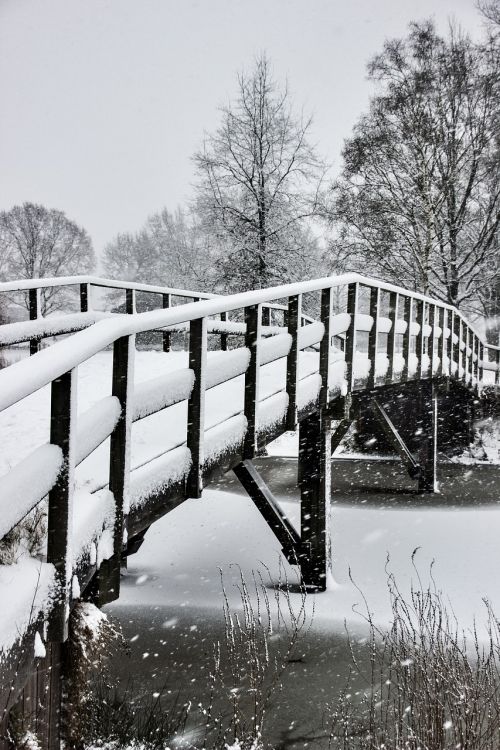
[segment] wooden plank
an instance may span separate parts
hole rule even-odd
[[[41,315],[40,296],[41,288],[29,289],[29,320],[37,320]],[[40,345],[39,339],[30,339],[30,357],[39,351]]]
[[[367,388],[371,389],[375,387],[376,375],[376,361],[378,349],[379,318],[380,302],[380,290],[377,286],[370,289],[370,303],[369,314],[373,321],[368,337],[368,357],[370,361],[370,369],[367,381]]]
[[[384,408],[377,399],[373,399],[370,404],[370,408],[388,441],[399,455],[409,474],[412,479],[417,479],[420,472],[420,467],[409,450]]]
[[[203,440],[204,432],[206,373],[207,347],[207,318],[200,318],[190,322],[189,347],[189,368],[194,371],[195,379],[188,405],[187,446],[191,453],[192,462],[186,485],[186,497],[201,498],[202,487]]]
[[[389,298],[389,318],[391,322],[391,327],[388,336],[387,350],[388,364],[388,368],[385,380],[386,384],[394,382],[395,378],[395,363],[397,344],[397,339],[396,328],[398,316],[399,300],[399,294],[396,292],[391,292]]]
[[[301,571],[304,584],[309,591],[326,591],[328,577],[331,570],[331,526],[330,522],[331,506],[331,420],[321,412],[316,412],[299,423],[299,467],[301,502]]]
[[[121,407],[120,417],[110,437],[109,488],[113,494],[115,502],[115,519],[113,535],[113,554],[111,558],[102,562],[99,572],[99,603],[103,604],[117,599],[119,595],[122,552],[125,544],[124,539],[128,509],[128,495],[131,443],[131,391],[133,387],[133,376],[135,341],[134,336],[120,338],[114,342],[113,351],[112,395],[119,399]]]
[[[287,358],[287,366],[286,389],[288,396],[288,405],[286,423],[288,430],[295,430],[297,426],[297,401],[298,379],[298,361],[299,353],[298,338],[301,322],[301,295],[297,295],[289,298],[288,305],[288,320],[287,327],[292,339],[291,346]]]
[[[404,319],[407,324],[406,330],[403,336],[403,348],[402,352],[403,358],[403,368],[401,377],[401,381],[405,382],[409,380],[409,362],[411,347],[411,333],[412,313],[413,299],[409,296],[405,296],[404,301]]]
[[[347,300],[347,312],[350,316],[350,323],[345,335],[345,354],[346,370],[347,392],[354,390],[355,378],[354,361],[356,350],[356,318],[358,305],[359,287],[358,282],[348,285]]]
[[[245,460],[232,468],[235,474],[280,543],[284,555],[290,564],[298,564],[300,552],[301,539],[281,509],[278,503],[251,460]]]
[[[162,344],[163,352],[168,353],[171,349],[171,331],[162,331]],[[167,293],[162,295],[162,309],[169,309],[171,305],[171,295]]]
[[[49,616],[48,639],[53,642],[61,642],[66,640],[68,632],[67,627],[67,618],[69,613],[70,587],[72,572],[72,553],[71,548],[74,472],[74,456],[72,415],[76,415],[76,395],[77,373],[76,368],[53,380],[51,387],[51,404],[50,443],[60,447],[63,457],[63,463],[55,485],[49,493],[48,500],[48,521],[47,562],[54,564],[58,596]]]
[[[319,372],[321,379],[320,404],[320,408],[326,407],[329,402],[330,361],[331,357],[331,324],[332,312],[333,288],[327,288],[322,290],[321,294],[320,311],[320,319],[324,326],[325,330],[324,335],[320,343],[319,364]]]
[[[244,442],[243,453],[243,459],[252,459],[258,451],[257,432],[257,410],[259,398],[260,343],[261,333],[261,304],[245,308],[244,312],[246,325],[245,346],[250,352],[249,364],[245,374],[244,405],[244,412],[247,422],[247,429]]]

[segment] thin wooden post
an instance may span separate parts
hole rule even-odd
[[[171,331],[162,331],[162,344],[163,352],[168,353],[171,349]],[[171,295],[168,293],[163,293],[162,296],[162,305],[163,309],[169,309],[171,306]]]
[[[250,352],[249,364],[245,374],[244,412],[247,422],[247,430],[245,436],[243,454],[243,459],[252,459],[258,451],[257,438],[257,414],[259,399],[260,342],[261,332],[261,304],[245,308],[244,314],[246,323],[245,346]]]
[[[74,457],[73,438],[74,432],[72,419],[76,413],[76,400],[77,372],[76,368],[51,381],[51,406],[50,443],[59,446],[62,452],[63,463],[55,485],[49,492],[48,507],[47,562],[54,565],[58,592],[56,601],[50,613],[48,631],[48,641],[63,642],[67,639],[70,595],[70,586],[72,575],[72,550],[71,546],[74,484]]]
[[[358,304],[359,288],[359,283],[348,284],[347,301],[347,312],[350,316],[349,326],[346,332],[345,339],[345,356],[346,370],[347,392],[354,391],[355,377],[356,332],[356,321]]]
[[[460,354],[460,343],[461,323],[460,318],[453,310],[452,319],[453,324],[452,335],[453,342],[452,345],[452,357],[450,371],[450,375],[452,375],[453,365],[456,364],[456,378],[459,378],[460,363],[461,359]]]
[[[205,404],[206,374],[207,348],[207,318],[200,318],[190,322],[189,349],[189,368],[193,370],[195,378],[188,405],[187,446],[191,453],[191,466],[186,485],[186,495],[190,498],[200,498],[203,486],[202,481]]]
[[[221,351],[227,351],[228,347],[228,336],[226,333],[222,333],[220,337],[220,345]],[[226,312],[221,312],[220,315],[220,319],[223,323],[228,321],[228,313]]]
[[[136,311],[136,289],[126,289],[126,314],[134,314]]]
[[[424,300],[416,300],[416,322],[419,326],[419,330],[416,339],[416,343],[417,369],[417,378],[422,379],[424,370],[423,363],[425,347],[424,330],[426,306]]]
[[[399,294],[396,292],[391,292],[389,298],[389,318],[391,322],[391,325],[388,336],[387,348],[388,366],[386,377],[386,383],[392,383],[395,379],[395,364],[396,350],[397,334],[396,330],[397,326],[399,301]]]
[[[263,306],[262,309],[262,325],[265,326],[269,326],[270,324],[270,308],[267,306]]]
[[[331,343],[331,324],[332,312],[333,288],[326,288],[321,291],[320,314],[320,319],[324,327],[324,335],[320,343],[319,366],[319,371],[321,379],[320,404],[320,408],[326,408],[329,402],[330,359]]]
[[[40,294],[40,288],[29,289],[29,320],[35,320],[41,317]],[[30,357],[39,351],[40,345],[40,341],[35,338],[30,340]]]
[[[464,374],[463,379],[465,384],[468,384],[471,376],[470,369],[471,365],[470,344],[470,330],[468,324],[464,324],[465,329],[465,333],[464,366]]]
[[[436,334],[436,325],[438,321],[438,314],[436,304],[431,304],[429,307],[429,316],[430,334],[428,338],[428,348],[429,366],[428,377],[433,379],[436,366],[436,343],[437,339]]]
[[[410,360],[411,338],[412,310],[412,306],[413,300],[411,296],[406,296],[404,302],[404,319],[407,325],[403,337],[403,349],[402,353],[403,359],[403,367],[401,379],[403,382],[408,380],[410,375],[409,360]]]
[[[298,382],[299,334],[301,322],[301,295],[297,295],[289,298],[288,307],[288,322],[287,327],[292,339],[291,346],[287,358],[287,371],[286,388],[288,396],[288,405],[286,423],[287,430],[295,430],[297,425],[297,400]]]
[[[380,301],[380,289],[377,287],[371,287],[370,292],[370,316],[373,322],[368,337],[368,357],[370,361],[370,367],[367,386],[369,389],[374,388],[376,379],[376,364],[378,348],[379,315]]]
[[[118,398],[121,406],[120,417],[110,437],[109,484],[109,489],[113,493],[115,504],[115,516],[113,538],[113,556],[102,562],[99,572],[99,603],[103,604],[117,599],[119,595],[122,552],[125,544],[126,518],[129,509],[128,504],[131,442],[131,391],[133,387],[133,376],[135,345],[135,336],[124,336],[114,342],[113,351],[112,395]]]
[[[448,312],[443,306],[440,309],[439,323],[441,330],[441,336],[439,350],[440,353],[439,358],[440,359],[439,366],[439,375],[445,375],[445,360],[447,356],[447,340],[445,336],[445,329],[448,325]]]
[[[483,360],[484,362],[484,346],[481,340],[478,340],[478,382],[479,386],[482,382],[484,377]]]
[[[85,282],[80,284],[80,312],[88,312],[91,307],[91,285]]]
[[[496,385],[500,385],[500,350],[497,350],[495,359],[496,363],[495,383]]]
[[[426,387],[422,385],[420,417],[420,434],[419,457],[420,472],[418,480],[418,491],[424,493],[436,492],[438,490],[437,479],[437,442],[438,438],[437,431],[438,408],[437,391],[432,381]]]
[[[301,500],[301,553],[300,564],[303,581],[308,590],[317,591],[325,591],[331,566],[330,510],[331,506],[331,420],[325,416],[323,411],[319,411],[301,421],[299,427],[299,469]]]

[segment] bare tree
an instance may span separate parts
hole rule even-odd
[[[369,112],[360,118],[351,139],[345,144],[343,174],[333,187],[334,206],[331,215],[341,228],[337,241],[354,264],[424,292],[429,292],[453,304],[469,307],[481,305],[483,294],[498,279],[497,242],[500,213],[499,139],[498,126],[498,51],[493,43],[475,44],[465,35],[451,28],[447,40],[438,36],[431,21],[411,25],[408,37],[387,42],[382,53],[369,64],[369,76],[380,88],[372,99]]]
[[[53,209],[48,209],[41,205],[26,202],[21,205],[15,206],[9,211],[0,212],[0,258],[2,262],[0,273],[3,279],[28,279],[83,274],[92,270],[95,265],[95,258],[90,238],[86,231],[68,218],[63,212]],[[43,290],[41,298],[41,307],[44,314],[56,309],[60,305],[63,293],[57,288]]]
[[[235,290],[252,286],[263,286],[302,275],[309,259],[316,249],[316,244],[306,225],[306,220],[316,214],[318,206],[318,194],[325,168],[308,140],[311,120],[295,116],[292,110],[288,87],[280,88],[273,79],[266,55],[259,57],[251,74],[241,74],[238,78],[238,95],[235,102],[221,109],[221,125],[215,133],[206,136],[203,149],[194,156],[198,177],[196,206],[206,225],[222,245],[218,265],[229,289]]]

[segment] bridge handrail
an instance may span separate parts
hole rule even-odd
[[[500,347],[488,344],[474,326],[469,323],[463,314],[451,305],[401,287],[353,273],[313,280],[304,281],[225,296],[220,296],[163,310],[157,310],[121,317],[117,319],[99,321],[89,329],[76,333],[69,339],[58,342],[51,347],[36,353],[36,368],[32,360],[22,360],[0,371],[0,412],[79,365],[120,338],[220,314],[310,292],[355,284],[398,294],[402,297],[427,303],[451,312],[473,332],[486,349],[500,353]]]

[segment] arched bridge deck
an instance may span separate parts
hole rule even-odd
[[[300,568],[305,585],[316,592],[324,589],[331,558],[329,527],[331,454],[358,415],[368,413],[400,456],[422,493],[436,490],[436,462],[440,403],[472,404],[487,384],[495,388],[500,380],[500,350],[487,342],[459,311],[439,301],[353,273],[223,297],[87,277],[0,283],[0,294],[23,293],[29,298],[30,322],[0,326],[0,346],[29,341],[31,356],[0,371],[0,418],[14,406],[29,435],[33,401],[44,388],[50,388],[50,440],[35,447],[0,478],[0,536],[4,539],[46,497],[49,517],[45,556],[35,574],[20,563],[1,566],[0,579],[24,587],[30,616],[24,617],[22,595],[4,603],[2,616],[16,621],[17,632],[0,663],[8,710],[23,679],[33,666],[32,650],[19,646],[46,622],[48,643],[64,642],[71,603],[86,588],[101,604],[119,596],[121,558],[136,548],[150,523],[189,497],[198,497],[213,477],[232,468],[277,537],[288,560]],[[299,427],[298,481],[301,489],[301,534],[288,522],[252,461],[276,436]],[[159,330],[166,363],[179,356],[171,352],[172,336],[183,332],[189,341],[185,361],[174,368],[166,366],[153,377],[134,378],[135,338]],[[97,379],[92,406],[82,409],[77,387],[78,371],[96,355],[112,348],[111,386],[109,395],[100,394]],[[159,414],[166,447],[159,455],[134,456],[133,426]],[[58,316],[41,317],[40,296],[57,286],[78,288],[80,312]],[[110,315],[90,310],[93,286],[124,290],[124,313]],[[95,453],[100,459],[91,466],[102,479],[79,486],[74,471]],[[415,422],[408,431],[398,418],[396,394],[411,399]],[[147,294],[161,302],[158,309],[136,314],[136,294]],[[68,333],[74,334],[39,351],[41,339]],[[52,591],[49,607],[43,595],[44,585]]]

